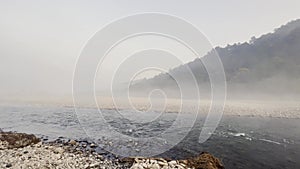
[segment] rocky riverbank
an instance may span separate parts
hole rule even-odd
[[[43,169],[57,168],[61,169],[70,168],[81,168],[85,169],[96,168],[103,168],[108,169],[112,168],[117,169],[127,168],[138,169],[148,169],[152,168],[155,169],[182,168],[217,169],[223,169],[224,167],[218,159],[207,153],[203,153],[197,157],[183,160],[175,160],[159,158],[145,158],[141,157],[123,158],[118,157],[108,152],[102,151],[101,152],[97,151],[98,147],[94,144],[86,141],[80,141],[61,139],[51,142],[42,142],[41,139],[36,137],[37,136],[22,133],[6,132],[0,132],[0,168],[12,168],[16,169],[39,168]]]

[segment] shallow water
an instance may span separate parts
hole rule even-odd
[[[195,119],[193,114],[186,113],[181,116],[182,122],[175,130],[177,134],[169,135],[175,140],[180,137],[187,135],[182,141],[170,150],[164,152],[164,150],[170,148],[172,140],[154,139],[152,138],[159,135],[173,124],[177,117],[177,113],[171,113],[161,114],[157,112],[136,114],[131,111],[121,111],[119,114],[112,110],[102,110],[105,122],[99,120],[99,114],[96,109],[82,108],[77,115],[72,107],[23,106],[0,106],[0,127],[5,131],[14,131],[32,133],[41,136],[46,137],[50,140],[62,137],[77,139],[90,139],[94,140],[102,146],[113,151],[120,151],[127,155],[138,154],[148,154],[147,149],[156,150],[160,150],[164,153],[157,155],[172,158],[186,158],[197,154],[203,151],[207,151],[213,154],[222,160],[226,168],[287,168],[300,168],[300,119],[275,118],[267,117],[224,116],[219,126],[210,139],[202,144],[198,143],[198,138],[203,120],[200,116],[196,122],[191,131],[187,134],[189,123]],[[128,136],[128,139],[120,139],[109,133],[113,130]],[[150,138],[145,141],[136,141],[130,138]],[[121,117],[129,118],[127,120]]]

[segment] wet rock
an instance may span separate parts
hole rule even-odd
[[[12,164],[8,163],[7,165],[6,163],[6,168],[8,168],[12,167]]]
[[[212,155],[206,152],[203,152],[197,157],[189,159],[188,160],[187,162],[188,166],[197,169],[224,169],[224,167],[220,160],[216,158]]]
[[[8,147],[5,147],[9,149],[16,148],[22,148],[32,144],[36,144],[36,143],[40,142],[40,139],[35,136],[31,134],[20,133],[8,132],[1,132],[0,135],[0,141],[4,143]]]

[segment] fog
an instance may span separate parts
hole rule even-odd
[[[137,0],[133,6],[123,2],[104,1],[100,2],[92,1],[87,4],[83,1],[67,1],[63,2],[57,1],[31,1],[0,1],[0,80],[0,98],[1,102],[10,101],[16,101],[72,103],[72,81],[77,59],[88,40],[106,24],[118,18],[145,11],[169,13],[173,15],[182,17],[197,26],[210,40],[212,47],[247,41],[253,36],[259,36],[299,16],[299,1],[293,1],[289,3],[268,1],[262,2],[258,1],[244,5],[240,2],[233,1],[224,3],[205,2],[201,3],[192,0],[186,8],[179,2],[167,1],[142,4]],[[119,62],[126,55],[120,50],[111,53],[106,62],[98,71],[96,78],[96,91],[100,98],[110,96],[110,79],[115,77],[114,86],[121,96],[131,79],[134,83],[145,78],[150,78],[161,73],[194,60],[196,56],[183,54],[176,59],[170,60],[171,56],[167,52],[153,50],[155,52],[140,51],[122,65],[118,67]],[[131,66],[138,58],[142,60],[138,63],[142,67],[150,63],[159,63],[162,70],[153,70],[139,74],[133,80],[133,76],[138,70]],[[166,44],[171,48],[178,50],[178,53],[186,53],[179,45],[164,41],[160,43],[152,39],[147,43],[159,46]],[[136,39],[123,46],[126,50],[133,49],[137,51],[144,46]],[[238,89],[243,87],[235,86],[227,92],[238,93]],[[207,14],[209,10],[216,8],[220,10],[217,14]],[[221,13],[226,13],[226,23],[220,21]],[[236,9],[230,7],[232,3],[240,4],[242,8]],[[251,16],[247,14],[254,11],[256,15],[264,17],[259,21],[256,16]],[[119,68],[119,75],[112,76],[116,67]],[[256,84],[259,88],[264,89],[264,82]],[[176,96],[178,91],[169,90]],[[272,78],[268,79],[268,84],[272,84]],[[289,83],[295,86],[299,81]],[[273,9],[266,13],[264,12],[269,8]],[[204,50],[202,56],[210,50]],[[279,14],[285,12],[285,17]],[[203,87],[204,91],[210,90]],[[229,8],[220,7],[224,5]]]

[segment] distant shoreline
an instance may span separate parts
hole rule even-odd
[[[295,100],[295,101],[266,100],[265,100],[225,100],[223,115],[236,116],[247,116],[264,117],[285,118],[289,118],[300,119],[300,106],[299,101]],[[151,102],[146,98],[134,98],[131,105],[122,100],[117,100],[114,106],[113,100],[105,99],[99,101],[98,106],[102,109],[115,109],[115,106],[117,106],[118,110],[149,111],[148,112],[154,111],[163,112],[180,112],[180,107],[181,101],[176,99],[168,99],[166,106],[161,106],[164,104],[164,100],[160,99]],[[67,107],[74,108],[73,104],[59,104],[27,102],[1,102],[0,106],[34,106]],[[185,109],[181,109],[181,112],[186,113],[194,113],[198,111],[197,105],[197,101],[193,100],[187,100],[189,101],[184,101]],[[199,104],[200,108],[198,112],[201,114],[207,114],[211,101],[209,100],[200,100]],[[93,109],[97,108],[97,105],[92,105],[84,104],[77,107],[78,108],[89,108]],[[150,108],[152,103],[151,110]],[[134,106],[134,109],[131,107]]]

